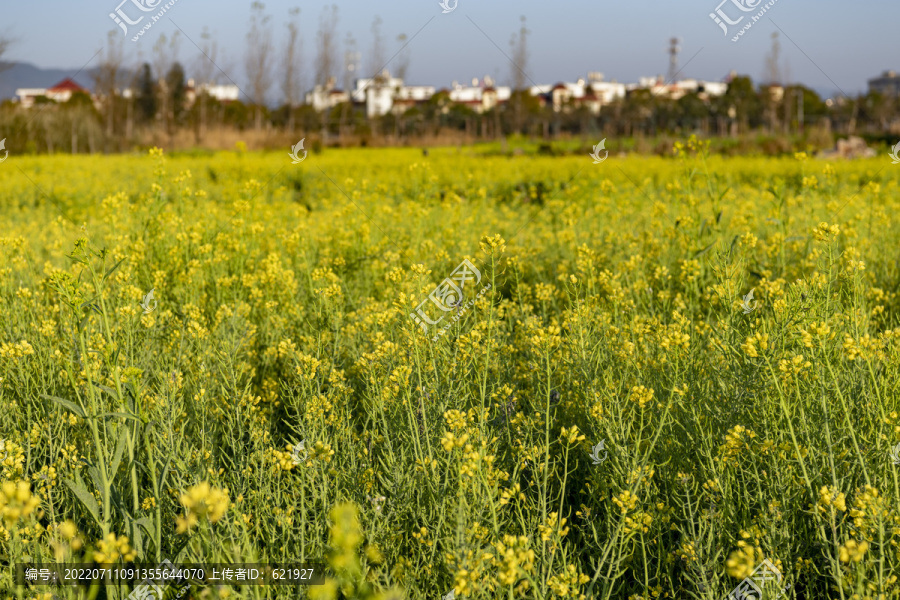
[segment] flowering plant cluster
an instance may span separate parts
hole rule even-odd
[[[272,168],[273,155],[245,153],[171,157],[162,152],[100,159],[24,157],[0,174],[0,444],[0,551],[11,561],[138,561],[232,562],[239,557],[268,562],[329,561],[329,583],[310,592],[316,598],[724,598],[766,559],[783,575],[788,597],[896,598],[900,573],[900,493],[894,449],[900,442],[900,332],[895,241],[900,232],[898,172],[854,163],[819,165],[808,157],[711,159],[704,144],[691,140],[671,156],[584,169],[578,157],[529,157],[527,165],[503,158],[408,150],[328,150],[293,170]],[[411,315],[464,260],[478,271],[480,284],[441,294],[441,336],[426,330]],[[255,598],[253,589],[192,589],[200,597]],[[293,590],[271,588],[269,597],[290,598]],[[2,572],[0,589],[14,589],[9,573]]]

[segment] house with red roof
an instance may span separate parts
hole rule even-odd
[[[24,108],[29,108],[33,106],[37,97],[45,97],[56,102],[67,102],[76,92],[90,93],[87,89],[83,88],[70,78],[66,78],[50,88],[25,88],[16,90],[16,95],[20,104]]]

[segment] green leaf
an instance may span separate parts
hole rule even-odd
[[[126,446],[127,438],[129,431],[127,426],[119,426],[120,432],[111,466],[110,475],[113,479],[117,472]]]
[[[40,394],[40,397],[57,403],[71,412],[82,418],[86,418],[86,415],[84,411],[81,407],[70,401],[54,396],[44,394]]]
[[[80,475],[76,475],[76,482],[66,478],[64,482],[72,491],[94,518],[98,525],[102,525],[100,517],[100,511],[99,506],[96,500],[87,489],[81,479]]]
[[[130,413],[136,413],[136,407],[135,398],[137,398],[137,393],[134,385],[132,382],[128,382],[125,384],[126,400],[126,407]]]
[[[143,537],[136,521],[130,517],[126,517],[126,527],[128,531],[128,535],[131,542],[132,547],[136,549],[138,554],[139,558],[143,558],[144,554],[143,543]]]
[[[161,475],[158,480],[157,484],[156,497],[159,498],[163,498],[163,489],[167,478],[169,473],[171,461],[171,456],[167,457],[167,458],[162,470]]]
[[[102,279],[103,280],[105,281],[116,269],[125,261],[127,257],[122,259],[111,268],[105,273]]]
[[[116,391],[111,388],[110,387],[94,383],[93,386],[102,391],[117,399],[118,395]]]
[[[103,490],[102,478],[99,469],[95,466],[89,466],[87,470],[88,473],[91,477],[95,485],[98,490]],[[114,474],[110,474],[114,479]]]
[[[151,518],[146,516],[134,521],[134,524],[138,526],[143,529],[149,538],[154,538],[155,534],[153,526],[153,522]]]
[[[98,419],[108,417],[119,417],[132,420],[139,421],[138,417],[134,414],[122,412],[111,412],[109,413],[103,413],[97,416]]]
[[[696,258],[706,253],[713,247],[717,244],[714,242],[709,245],[703,249],[698,251],[694,254],[693,258]]]

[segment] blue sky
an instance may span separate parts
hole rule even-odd
[[[502,83],[509,80],[510,64],[497,47],[508,53],[510,36],[518,30],[520,15],[526,15],[531,32],[528,76],[538,84],[577,79],[590,71],[602,71],[608,80],[635,81],[642,76],[665,75],[668,67],[667,46],[670,36],[682,37],[682,76],[721,80],[731,69],[761,79],[772,32],[781,28],[782,61],[792,82],[799,81],[824,93],[855,93],[866,90],[866,80],[888,69],[900,70],[896,25],[900,20],[900,3],[883,0],[868,0],[864,7],[834,0],[780,0],[735,44],[709,17],[721,0],[648,0],[627,2],[570,0],[552,2],[532,0],[458,0],[457,10],[443,15],[438,0],[393,0],[389,3],[358,0],[336,1],[340,16],[338,39],[342,42],[349,31],[355,36],[365,64],[372,37],[369,29],[375,16],[380,16],[390,56],[397,47],[396,38],[401,32],[411,36],[424,27],[411,44],[410,83],[446,86],[490,74]],[[109,17],[121,0],[15,2],[4,0],[0,29],[17,40],[3,59],[34,63],[40,67],[81,68],[105,42],[108,31],[120,31]],[[220,65],[237,84],[247,89],[242,57],[251,2],[247,0],[178,0],[163,19],[136,42],[125,40],[126,60],[132,63],[151,58],[153,45],[160,34],[171,36],[177,25],[198,44],[204,27],[215,33],[220,45]],[[299,6],[304,56],[304,82],[311,83],[319,15],[328,2],[313,0],[267,0],[265,9],[272,15],[275,38],[280,46],[289,9]],[[201,56],[191,42],[183,38],[179,56],[189,70]],[[734,19],[743,14],[728,0],[722,9]],[[122,9],[136,17],[139,13],[129,2]],[[755,4],[758,0],[733,0]],[[278,97],[276,83],[271,94]]]

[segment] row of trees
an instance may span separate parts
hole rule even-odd
[[[176,63],[160,78],[149,63],[141,67],[134,94],[127,98],[120,96],[107,97],[99,109],[87,94],[76,94],[67,102],[59,105],[47,100],[38,117],[8,104],[0,113],[3,130],[24,132],[7,143],[11,148],[31,140],[31,150],[86,152],[126,150],[139,142],[142,132],[152,130],[170,137],[181,131],[192,131],[194,144],[203,145],[205,132],[225,129],[245,131],[256,129],[261,122],[274,137],[279,131],[317,133],[326,139],[350,141],[389,139],[397,142],[457,134],[472,139],[495,139],[517,133],[548,139],[563,135],[652,136],[698,132],[710,136],[736,136],[759,131],[774,135],[803,134],[814,129],[843,134],[889,132],[900,120],[900,100],[873,93],[826,103],[815,91],[799,85],[784,88],[782,98],[774,97],[770,86],[756,87],[749,77],[735,77],[724,96],[705,99],[694,92],[676,100],[653,96],[648,90],[636,90],[624,99],[603,107],[597,116],[584,107],[566,104],[559,113],[525,91],[514,92],[511,101],[482,114],[451,101],[448,92],[440,92],[427,101],[401,113],[367,120],[364,107],[346,103],[320,114],[307,105],[292,107],[286,103],[275,109],[238,101],[222,103],[201,93],[190,106],[186,101],[186,87],[183,67]]]
[[[279,41],[273,20],[264,3],[257,1],[251,3],[242,63],[245,75],[240,101],[220,103],[207,92],[209,86],[219,83],[234,83],[235,63],[221,57],[215,37],[205,28],[197,45],[200,51],[190,69],[195,88],[189,89],[186,65],[179,61],[182,37],[178,31],[170,38],[161,34],[153,46],[150,60],[139,58],[135,64],[125,58],[125,39],[117,29],[110,32],[99,66],[93,69],[95,108],[93,112],[83,98],[73,98],[69,107],[43,105],[42,114],[54,113],[53,117],[43,116],[33,122],[25,137],[46,148],[63,146],[59,141],[51,144],[46,138],[63,122],[82,132],[71,137],[90,139],[86,147],[101,147],[108,152],[127,147],[150,131],[171,138],[184,129],[193,130],[196,143],[203,143],[209,130],[227,128],[266,130],[276,126],[289,129],[314,127],[328,134],[332,119],[338,131],[359,131],[359,115],[354,106],[340,106],[328,115],[319,115],[303,104],[303,90],[341,80],[348,90],[356,78],[368,74],[373,76],[389,65],[395,77],[406,78],[411,59],[407,36],[401,32],[396,38],[396,52],[389,50],[381,19],[377,16],[371,26],[371,45],[364,68],[356,39],[349,31],[343,41],[344,54],[341,58],[339,34],[340,15],[337,5],[325,7],[319,17],[310,80],[306,71],[299,8],[292,8],[282,20],[284,34]],[[512,80],[522,84],[527,66],[526,30],[523,16],[521,34],[510,43],[519,68],[513,69]],[[32,123],[32,119],[15,114],[17,107],[8,102],[0,114],[1,124],[8,129],[17,121]],[[283,104],[273,111],[266,100],[279,93]],[[0,38],[0,59],[11,40]],[[44,135],[33,127],[49,130]]]
[[[900,100],[871,94],[825,102],[816,92],[803,86],[754,85],[749,76],[733,77],[724,96],[708,98],[693,92],[676,100],[654,95],[647,89],[635,90],[623,99],[602,107],[599,116],[574,103],[559,110],[528,93],[529,32],[525,18],[510,41],[511,64],[509,81],[514,90],[510,101],[482,114],[452,102],[445,91],[402,113],[367,120],[364,107],[346,103],[320,114],[302,102],[306,82],[299,22],[300,9],[290,9],[284,22],[285,35],[279,44],[264,3],[252,2],[243,59],[247,80],[241,100],[221,103],[207,93],[207,85],[229,80],[235,66],[221,58],[215,38],[205,29],[199,39],[200,58],[190,67],[196,88],[190,90],[186,67],[179,61],[181,38],[177,31],[171,38],[161,35],[153,46],[151,58],[129,67],[124,59],[124,40],[117,31],[111,32],[100,65],[94,71],[95,99],[77,93],[68,103],[57,105],[45,99],[38,118],[10,102],[0,109],[0,125],[6,131],[23,131],[7,143],[38,151],[119,151],[161,136],[172,144],[177,133],[192,132],[194,144],[216,145],[206,139],[210,131],[308,132],[351,141],[391,137],[394,141],[457,133],[468,137],[493,139],[516,133],[549,138],[566,135],[654,136],[669,133],[699,132],[707,135],[734,136],[761,130],[776,135],[801,133],[812,127],[843,133],[886,131],[900,119]],[[346,89],[360,73],[360,56],[354,36],[347,34],[343,64],[339,59],[339,10],[333,5],[321,12],[313,62],[314,84],[324,85],[342,74]],[[385,66],[388,52],[380,18],[372,23],[372,44],[365,69],[374,75]],[[405,36],[401,34],[391,65],[395,75],[404,78],[411,63]],[[782,80],[777,34],[765,63],[767,81]],[[276,109],[265,102],[277,82],[283,101]],[[0,57],[10,42],[0,38]]]

